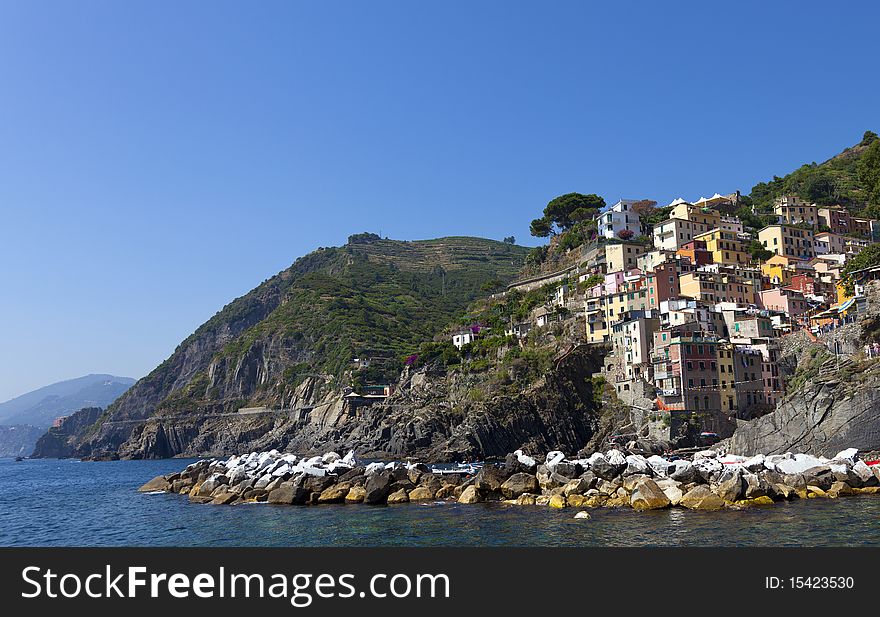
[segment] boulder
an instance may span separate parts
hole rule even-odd
[[[754,499],[760,497],[768,496],[771,491],[769,484],[762,475],[750,473],[743,474],[743,497],[746,499]]]
[[[351,484],[348,482],[341,482],[328,487],[321,492],[317,501],[319,504],[328,503],[340,503],[344,501],[351,488]]]
[[[576,519],[589,519],[592,517],[591,516],[588,512],[584,511],[580,511],[573,517]]]
[[[392,473],[386,469],[382,471],[369,474],[365,483],[365,490],[364,503],[369,504],[384,504],[389,494],[392,482]]]
[[[536,493],[539,489],[537,478],[533,475],[521,472],[511,475],[500,487],[502,494],[508,499],[513,499],[524,493]]]
[[[732,476],[718,484],[714,492],[723,500],[730,503],[737,501],[743,498],[745,490],[743,478],[741,473],[737,471]]]
[[[435,497],[437,499],[446,499],[454,496],[456,486],[448,484],[445,484],[436,492]]]
[[[568,480],[569,479],[577,478],[581,474],[583,470],[579,464],[568,461],[562,461],[557,463],[553,469],[553,473]]]
[[[789,500],[797,497],[797,492],[794,488],[783,483],[771,483],[771,491],[773,496],[780,499]]]
[[[338,479],[340,482],[349,481],[353,481],[366,475],[364,467],[354,467],[339,476]]]
[[[433,500],[436,493],[426,486],[419,486],[409,492],[408,497],[409,501],[424,501]]]
[[[559,451],[552,451],[547,454],[544,464],[551,472],[554,471],[556,465],[564,460],[565,456],[563,452]]]
[[[745,460],[741,464],[743,468],[750,472],[755,473],[765,470],[765,458],[763,454],[759,454],[755,456]]]
[[[215,495],[210,503],[217,505],[227,505],[239,499],[239,495],[235,493],[227,491],[221,491],[219,494]]]
[[[650,478],[644,478],[638,482],[630,498],[630,505],[636,510],[647,510],[667,508],[671,505],[671,501],[660,487]]]
[[[213,500],[212,496],[199,495],[195,495],[191,494],[188,498],[189,502],[195,504],[204,504],[212,502]]]
[[[645,457],[641,455],[630,455],[625,457],[625,459],[627,466],[624,473],[628,475],[651,475],[653,472],[651,467]]]
[[[827,492],[828,497],[836,498],[842,496],[846,496],[856,494],[852,487],[848,484],[840,481],[835,481]]]
[[[506,456],[505,463],[506,472],[510,474],[521,473],[528,473],[535,474],[537,467],[537,463],[534,458],[526,455],[520,450],[518,450]]]
[[[591,488],[589,482],[582,478],[581,478],[571,480],[562,487],[563,494],[567,497],[574,494],[581,495]]]
[[[661,489],[668,499],[669,499],[671,506],[678,506],[683,496],[683,492],[679,487],[674,485],[669,486],[661,487]]]
[[[387,503],[390,505],[394,504],[407,503],[409,500],[407,492],[405,489],[401,489],[390,494],[387,498]]]
[[[587,482],[588,488],[594,488],[598,481],[597,477],[592,471],[588,470],[582,473],[579,478]]]
[[[172,488],[172,484],[163,476],[157,476],[140,487],[137,491],[141,492],[170,491]]]
[[[289,483],[285,484],[269,492],[267,501],[271,504],[287,505],[294,504],[303,504],[307,502],[311,492],[301,487],[294,486]]]
[[[863,487],[878,486],[878,479],[870,467],[863,461],[860,460],[855,462],[851,470],[861,481]]]
[[[548,505],[553,508],[565,508],[567,504],[566,499],[564,495],[552,495],[549,500]]]
[[[637,485],[643,480],[649,478],[649,476],[643,474],[639,475],[624,476],[622,479],[622,486],[629,494],[636,490]]]
[[[602,458],[591,459],[590,470],[599,478],[606,480],[611,480],[619,476],[626,467],[626,462],[624,458],[622,463],[613,463],[603,456]]]
[[[701,481],[702,479],[699,473],[692,463],[688,461],[679,460],[673,462],[675,468],[668,475],[673,479],[684,484]]]
[[[859,450],[856,448],[849,448],[844,450],[837,453],[833,458],[833,460],[838,461],[848,461],[851,465],[855,464],[858,454]]]
[[[687,492],[681,499],[680,505],[695,510],[705,510],[712,511],[724,508],[724,501],[707,487],[703,485],[698,485]]]
[[[254,488],[259,489],[264,489],[272,482],[274,478],[269,474],[265,474],[255,481]]]
[[[474,485],[476,489],[482,492],[495,492],[500,491],[502,484],[506,481],[507,477],[502,469],[495,465],[484,465],[477,474],[474,480]]]
[[[789,455],[784,455],[783,459],[774,459],[773,464],[776,471],[785,474],[801,474],[811,468],[821,466],[825,464],[824,460],[811,455],[801,454],[790,455],[790,458],[784,458]]]
[[[364,501],[366,494],[366,490],[364,486],[360,485],[353,485],[349,490],[345,498],[345,503],[361,503]]]
[[[647,462],[656,476],[664,477],[673,466],[669,461],[658,455],[653,455],[647,458]]]
[[[475,485],[471,485],[464,489],[458,499],[458,502],[464,504],[472,504],[477,503],[481,501],[480,496],[476,489]]]
[[[586,505],[589,499],[585,496],[580,494],[571,494],[566,496],[566,501],[569,507],[582,507]]]
[[[525,494],[520,495],[516,500],[517,505],[536,505],[536,495],[527,493],[523,493]]]
[[[836,479],[830,466],[825,464],[817,466],[804,470],[803,474],[806,484],[816,486],[820,488],[824,491],[828,490]]]

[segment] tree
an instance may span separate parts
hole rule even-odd
[[[597,214],[597,210],[581,207],[572,212],[570,217],[573,223],[575,224],[587,222],[593,220]]]
[[[656,209],[657,202],[653,200],[640,200],[631,205],[631,209],[639,216],[640,220],[645,220],[653,214]]]
[[[865,248],[848,260],[841,273],[841,277],[844,289],[847,295],[854,295],[854,288],[855,278],[852,274],[856,271],[880,265],[880,244],[871,244]]]
[[[775,253],[765,248],[761,242],[757,240],[752,240],[747,249],[753,259],[757,261],[765,261],[771,258]]]
[[[859,145],[862,146],[867,146],[871,145],[874,141],[878,140],[878,134],[872,131],[865,131],[862,139]]]
[[[635,234],[632,230],[626,229],[622,229],[616,234],[620,239],[625,241],[633,238]]]
[[[572,217],[575,211],[582,209],[589,211],[590,217],[594,216],[596,211],[605,206],[605,202],[603,198],[595,194],[568,193],[555,198],[548,203],[544,210],[544,218],[547,222],[563,231],[571,228],[575,222]]]
[[[868,193],[868,200],[871,205],[880,205],[880,140],[875,139],[864,152],[857,164],[857,172],[859,180],[865,188]]]
[[[503,239],[503,242],[509,244],[513,245],[517,242],[515,236],[508,236]]]
[[[530,225],[530,232],[532,236],[539,237],[547,237],[553,232],[552,223],[545,218],[539,218],[533,220]]]

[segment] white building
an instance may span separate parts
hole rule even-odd
[[[471,330],[463,330],[453,335],[453,344],[456,348],[461,349],[466,345],[472,343],[476,338],[475,333]]]
[[[596,219],[599,237],[612,238],[619,237],[618,234],[624,230],[629,230],[636,236],[640,235],[642,230],[640,220],[638,214],[632,211],[632,206],[639,200],[625,200],[621,199],[616,203],[605,208],[599,214]]]

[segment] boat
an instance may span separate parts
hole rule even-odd
[[[15,459],[15,462],[20,462],[24,460],[25,459],[21,456],[17,456]]]

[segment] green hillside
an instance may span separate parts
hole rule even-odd
[[[756,184],[748,197],[758,212],[770,212],[774,200],[782,195],[795,194],[806,200],[822,205],[841,204],[854,214],[880,218],[880,142],[876,133],[867,130],[860,142],[823,163],[806,164],[783,177],[775,176],[772,180]]]

